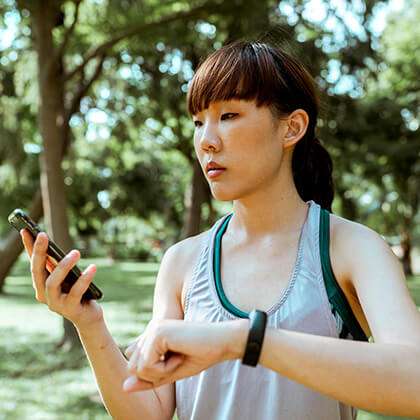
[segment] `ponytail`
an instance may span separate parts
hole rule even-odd
[[[330,155],[320,142],[318,138],[314,137],[309,141],[309,136],[305,135],[295,146],[292,157],[292,172],[296,188],[302,200],[307,201],[311,199],[332,213],[331,207],[334,196],[334,188],[332,175],[333,165]]]

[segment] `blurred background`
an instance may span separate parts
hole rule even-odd
[[[372,227],[386,239],[403,264],[410,293],[420,308],[420,138],[419,134],[420,2],[412,0],[308,0],[210,0],[84,0],[80,1],[0,0],[0,419],[109,419],[100,401],[95,382],[75,332],[71,325],[35,301],[27,261],[18,235],[7,222],[7,216],[15,207],[26,209],[65,250],[76,247],[82,251],[81,268],[94,261],[99,267],[95,282],[104,292],[103,305],[108,326],[122,348],[142,332],[151,315],[153,289],[160,258],[171,244],[207,229],[231,208],[231,204],[214,201],[193,151],[193,125],[185,106],[187,86],[201,58],[231,40],[263,36],[299,57],[317,80],[324,106],[318,122],[320,139],[331,154],[334,164],[335,198],[332,212]],[[358,420],[392,418],[360,410]]]

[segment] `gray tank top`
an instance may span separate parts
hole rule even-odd
[[[176,382],[176,406],[179,420],[254,420],[258,419],[271,420],[279,419],[290,420],[355,420],[357,415],[357,410],[260,365],[254,368],[243,365],[240,360],[221,362],[198,374]],[[268,311],[267,327],[280,328],[312,334],[338,338],[342,323],[332,313],[323,279],[319,248],[319,226],[320,206],[312,200],[306,201],[309,207],[308,214],[301,231],[296,260],[288,285],[276,303]],[[218,220],[204,237],[202,249],[190,281],[186,286],[184,319],[189,321],[208,322],[221,322],[238,318],[222,306],[216,290],[213,266],[214,247],[216,232],[229,214]]]

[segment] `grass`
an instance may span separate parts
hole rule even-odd
[[[20,260],[7,280],[4,295],[0,295],[1,316],[0,321],[0,420],[24,419],[39,420],[59,419],[98,420],[110,418],[103,407],[97,392],[95,381],[87,361],[83,353],[62,351],[55,348],[55,343],[60,339],[62,330],[61,318],[35,301],[26,260]],[[120,346],[125,347],[143,330],[151,315],[153,290],[158,264],[150,263],[122,262],[112,263],[107,260],[98,260],[92,261],[85,259],[84,266],[94,261],[99,267],[95,282],[104,292],[103,305],[107,323],[113,336]],[[408,285],[414,300],[420,307],[420,276],[409,279]],[[387,417],[368,412],[360,411],[357,420],[402,419],[402,417]]]
[[[60,317],[49,311],[47,307],[36,302],[26,261],[20,261],[7,280],[4,295],[0,295],[1,316],[0,321],[0,419],[38,419],[43,420],[60,419],[109,419],[98,395],[94,378],[84,353],[62,351],[55,348],[55,343],[59,341],[62,331],[62,321]],[[103,306],[107,322],[113,336],[120,346],[126,347],[144,328],[151,316],[153,290],[158,264],[123,262],[113,264],[106,260],[94,260],[98,267],[97,283],[104,292]],[[85,266],[94,261],[84,260]]]

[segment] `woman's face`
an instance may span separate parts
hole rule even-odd
[[[235,100],[230,100],[211,103],[208,108],[192,116],[195,125],[194,142],[194,148],[202,169],[210,186],[214,198],[223,201],[231,201],[248,195],[260,188],[270,184],[279,173],[283,154],[283,138],[287,127],[282,121],[276,125],[269,107],[264,106],[257,108],[255,101]],[[214,178],[210,177],[205,167],[211,159],[226,169],[221,174]]]

